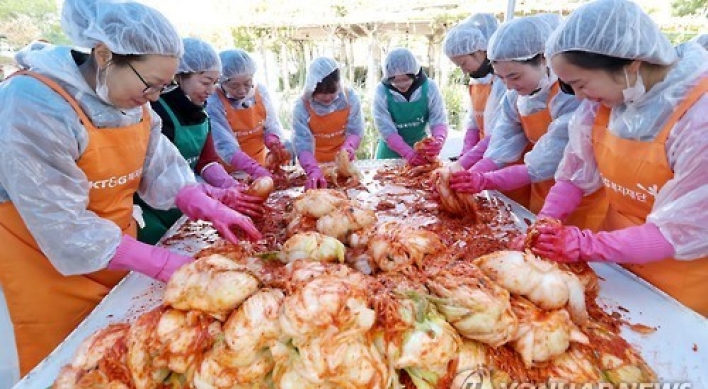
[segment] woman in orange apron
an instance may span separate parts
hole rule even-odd
[[[506,86],[494,75],[491,63],[487,57],[488,40],[498,27],[498,22],[493,14],[474,14],[449,31],[443,44],[444,51],[447,57],[466,74],[470,75],[469,92],[471,105],[464,122],[464,127],[466,131],[462,148],[458,161],[463,168],[468,169],[481,159],[489,144],[491,132],[499,115],[499,107],[506,91]]]
[[[708,53],[693,42],[674,48],[649,17],[634,3],[624,0],[601,0],[584,5],[571,14],[566,23],[547,44],[553,69],[578,97],[585,99],[571,124],[569,145],[557,174],[558,184],[552,188],[553,204],[543,206],[548,218],[568,213],[583,195],[599,189],[606,191],[609,207],[601,232],[595,233],[549,221],[538,222],[536,230],[541,233],[531,249],[539,255],[559,261],[597,261],[621,263],[630,270],[704,316],[708,314],[708,244],[707,216],[708,177],[705,173],[705,162],[708,155],[708,124],[705,113],[708,109]]]
[[[278,112],[273,103],[270,92],[263,83],[254,83],[256,68],[255,61],[242,49],[225,50],[219,54],[222,64],[222,72],[219,85],[214,94],[208,99],[207,107],[217,151],[226,164],[229,171],[242,170],[254,179],[272,175],[265,167],[265,158],[268,151],[278,154],[278,161],[289,161],[291,156],[284,142],[282,126],[278,117]]]
[[[549,71],[543,53],[545,42],[552,29],[541,17],[525,17],[515,19],[500,26],[489,45],[488,53],[498,77],[503,80],[510,89],[502,103],[502,112],[494,131],[494,135],[484,158],[476,165],[490,165],[485,169],[457,173],[451,179],[451,188],[471,194],[486,190],[500,190],[535,214],[539,212],[553,183],[553,178],[568,140],[568,121],[579,104],[579,100],[559,92],[559,87],[554,74]],[[594,196],[586,198],[585,203],[568,219],[569,223],[594,230],[598,229],[605,213],[604,193],[599,191]]]
[[[317,188],[325,188],[327,185],[318,163],[332,162],[339,150],[346,150],[352,160],[356,157],[356,152],[359,146],[364,128],[359,97],[352,89],[343,87],[340,77],[339,66],[335,60],[327,57],[318,57],[308,67],[303,95],[296,101],[293,112],[293,143],[300,164],[307,174],[306,189]]]
[[[25,59],[29,70],[14,74],[0,89],[0,156],[0,278],[13,324],[22,374],[26,374],[68,335],[130,269],[165,281],[175,269],[192,259],[135,241],[136,228],[133,216],[133,196],[137,191],[152,206],[163,209],[178,206],[191,217],[242,227],[257,238],[259,234],[248,219],[214,199],[228,194],[196,185],[194,176],[186,162],[169,142],[160,135],[159,120],[145,103],[157,100],[161,92],[172,88],[171,81],[183,50],[180,37],[169,22],[155,10],[137,3],[104,3],[100,1],[66,0],[62,10],[62,24],[75,45],[91,49],[90,56],[58,45],[31,52]],[[119,41],[126,34],[132,38]]]

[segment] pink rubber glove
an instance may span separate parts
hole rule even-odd
[[[205,185],[192,185],[183,188],[177,195],[175,202],[179,209],[192,220],[203,220],[211,222],[216,230],[226,239],[233,243],[238,243],[239,240],[231,230],[232,227],[237,227],[244,231],[251,240],[261,240],[262,236],[255,226],[250,218],[237,211],[232,209],[205,193]]]
[[[405,159],[410,165],[414,166],[418,166],[427,164],[428,162],[426,158],[416,152],[411,146],[407,144],[399,134],[392,134],[385,140],[388,147],[397,153]]]
[[[221,164],[217,163],[211,163],[202,170],[201,175],[205,182],[212,186],[222,188],[229,188],[234,187],[244,191],[247,187],[229,175]]]
[[[643,264],[673,257],[675,252],[673,247],[654,224],[648,223],[611,232],[600,232],[596,234],[588,230],[581,231],[578,227],[550,224],[539,224],[535,228],[540,233],[532,244],[531,251],[539,256],[560,262],[593,261],[635,264]]]
[[[361,136],[353,134],[346,137],[345,141],[342,146],[342,149],[346,150],[349,154],[350,162],[356,158],[356,151],[358,150],[361,140]]]
[[[290,153],[280,140],[278,136],[272,133],[265,134],[264,142],[267,148],[273,153],[274,153],[278,161],[282,161],[284,164],[289,162],[291,158]],[[255,179],[260,177],[254,177]]]
[[[498,165],[495,162],[488,158],[482,158],[469,169],[469,171],[474,172],[484,173],[492,171],[499,169]]]
[[[491,137],[487,136],[480,141],[460,158],[457,162],[465,169],[468,170],[474,165],[482,159],[490,141]]]
[[[565,180],[561,180],[556,182],[551,189],[545,200],[544,204],[538,215],[539,218],[545,217],[565,221],[579,205],[583,198],[583,191],[569,181]]]
[[[497,190],[506,191],[520,188],[531,183],[530,177],[528,173],[528,168],[524,165],[514,165],[492,172],[482,173],[465,171],[454,173],[450,179],[450,185],[451,189],[461,192],[468,193],[478,193],[484,190]]]
[[[428,143],[424,146],[423,151],[428,158],[432,158],[437,157],[440,153],[445,142],[447,135],[447,126],[443,124],[439,124],[430,128],[432,136],[436,141]]]
[[[182,266],[193,261],[194,258],[184,256],[171,252],[167,249],[150,245],[140,242],[128,235],[123,235],[120,243],[113,257],[108,264],[108,270],[136,271],[159,281],[167,282],[173,273]]]
[[[199,188],[210,197],[218,201],[232,209],[253,218],[258,218],[262,217],[264,212],[263,205],[264,199],[260,197],[246,194],[244,188],[243,190],[235,187],[229,188],[218,188],[203,184],[199,184],[203,188]]]
[[[327,188],[327,184],[322,172],[313,154],[307,151],[303,151],[298,156],[298,160],[305,171],[307,176],[307,180],[305,186],[305,190],[323,188]]]
[[[270,172],[259,164],[244,152],[242,151],[237,151],[230,162],[231,165],[240,170],[244,171],[251,176],[254,180],[260,178],[264,176],[272,176]]]
[[[478,128],[468,128],[465,134],[463,145],[460,155],[461,158],[477,144],[480,140],[480,132]]]

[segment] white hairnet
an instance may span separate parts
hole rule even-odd
[[[105,43],[112,52],[123,55],[162,55],[178,57],[183,56],[183,47],[181,38],[172,24],[159,12],[149,7],[139,3],[119,0],[64,0],[61,23],[63,29],[75,45],[86,48],[93,48],[99,43]]]
[[[492,36],[489,43],[487,52],[488,58],[492,61],[522,61],[530,59],[539,54],[544,52],[545,44],[551,32],[547,22],[540,18],[534,17],[520,17],[502,24]]]
[[[221,72],[221,62],[217,53],[209,43],[195,38],[184,38],[183,43],[185,52],[180,61],[177,73],[196,73],[210,71],[214,71]]]
[[[389,52],[384,61],[383,68],[383,74],[384,78],[388,78],[405,74],[418,74],[421,68],[420,64],[412,52],[406,48],[395,48]]]
[[[499,22],[496,17],[492,14],[486,13],[478,13],[470,16],[462,21],[459,25],[471,26],[479,30],[487,41],[488,41],[499,26]]]
[[[257,67],[255,62],[251,56],[245,51],[240,49],[234,49],[230,50],[226,50],[219,53],[222,65],[222,79],[228,79],[242,75],[253,75],[256,73]]]
[[[545,22],[550,28],[553,32],[563,22],[563,18],[561,15],[554,13],[540,13],[532,16],[539,18]]]
[[[487,40],[483,35],[481,31],[469,25],[458,25],[448,32],[443,43],[443,48],[445,55],[451,58],[463,55],[471,54],[478,51],[487,51]]]
[[[705,48],[704,49],[708,50],[708,33],[694,37],[694,41],[697,43],[703,46]]]
[[[677,55],[672,45],[648,15],[635,3],[625,0],[596,0],[578,8],[570,15],[562,26],[553,33],[547,44],[546,55],[549,59],[556,54],[568,51],[581,51],[634,60],[640,60],[655,64],[666,65],[674,63],[677,59]]]
[[[326,77],[339,68],[339,64],[332,58],[326,57],[316,57],[310,64],[307,71],[304,90],[306,94],[311,94],[316,88],[319,83]]]

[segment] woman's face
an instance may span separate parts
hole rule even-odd
[[[194,104],[203,106],[210,95],[214,93],[220,72],[216,71],[207,71],[203,72],[182,75],[178,77],[178,81],[182,90]]]
[[[572,64],[566,60],[563,54],[557,54],[550,60],[555,73],[559,79],[571,86],[575,94],[578,98],[585,99],[601,103],[610,108],[623,104],[624,102],[623,90],[627,87],[627,82],[623,75],[614,75],[606,70],[585,69]]]
[[[312,95],[313,100],[321,104],[325,105],[329,105],[333,103],[337,98],[339,95],[339,88],[338,90],[332,93],[317,93]]]
[[[486,54],[482,51],[478,51],[474,53],[449,58],[453,63],[461,69],[464,74],[470,74],[475,72],[480,69],[486,58]]]
[[[150,101],[157,101],[163,89],[173,83],[175,73],[180,59],[171,56],[153,55],[145,55],[139,60],[133,60],[125,64],[117,65],[110,62],[102,72],[106,72],[105,81],[108,88],[108,98],[118,109],[132,109],[143,105]]]
[[[242,75],[234,76],[223,82],[222,81],[221,85],[224,90],[230,97],[238,100],[246,98],[254,86],[253,81],[253,75],[246,74]]]
[[[494,72],[505,84],[508,89],[516,90],[522,96],[530,95],[536,91],[542,78],[546,75],[548,70],[543,60],[539,65],[515,61],[499,61],[493,63]]]
[[[404,93],[408,91],[414,82],[414,78],[407,74],[403,74],[401,75],[397,75],[389,79],[389,83],[397,90],[402,93]]]

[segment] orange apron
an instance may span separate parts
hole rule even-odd
[[[491,83],[485,84],[469,84],[469,92],[472,108],[472,113],[479,129],[479,139],[483,139],[485,135],[484,128],[484,114],[489,96],[491,94],[493,79]]]
[[[64,276],[58,272],[42,252],[13,203],[9,201],[0,204],[0,238],[3,248],[0,252],[0,276],[14,328],[20,362],[21,375],[25,375],[54,349],[92,310],[112,288],[125,276],[126,272],[103,270],[86,275]],[[28,72],[20,73],[40,80],[62,96],[71,104],[88,132],[88,146],[77,163],[91,184],[87,209],[94,212],[100,217],[113,221],[125,233],[135,237],[136,227],[132,216],[133,196],[140,182],[150,134],[150,113],[144,106],[142,122],[126,127],[97,129],[72,97],[52,80],[44,76]]]
[[[264,125],[267,116],[267,112],[257,88],[255,92],[255,104],[249,108],[241,109],[234,109],[226,96],[221,89],[217,88],[217,93],[224,107],[227,119],[242,151],[244,152],[262,166],[265,166],[265,158],[267,151],[265,144],[264,137],[265,130]],[[231,171],[235,170],[232,166]]]
[[[653,141],[645,142],[620,138],[609,132],[608,126],[611,110],[603,106],[599,109],[595,122],[592,138],[595,156],[610,204],[604,224],[603,229],[610,231],[645,224],[647,215],[651,212],[655,200],[654,195],[660,191],[664,184],[674,176],[667,159],[665,143],[674,125],[696,101],[708,92],[708,78],[705,78],[686,98],[676,109]],[[625,267],[704,316],[708,314],[708,257],[689,261],[669,259],[642,265],[629,265]]]
[[[599,190],[588,196],[585,196],[580,204],[564,223],[574,225],[582,229],[589,229],[596,232],[600,227],[606,213],[607,203],[604,192]],[[531,149],[547,131],[553,120],[550,113],[550,103],[553,97],[555,97],[559,91],[559,82],[554,82],[547,99],[547,108],[527,116],[520,116],[521,124],[525,134],[531,144]],[[552,179],[537,183],[532,183],[530,187],[529,210],[536,214],[540,211],[551,188],[556,182]]]
[[[309,127],[315,140],[315,158],[320,163],[333,162],[337,153],[343,144],[346,138],[346,127],[348,123],[350,108],[348,104],[345,109],[336,111],[322,116],[317,115],[307,99],[303,98],[305,106],[309,113]],[[348,92],[345,89],[344,94],[346,100]]]

